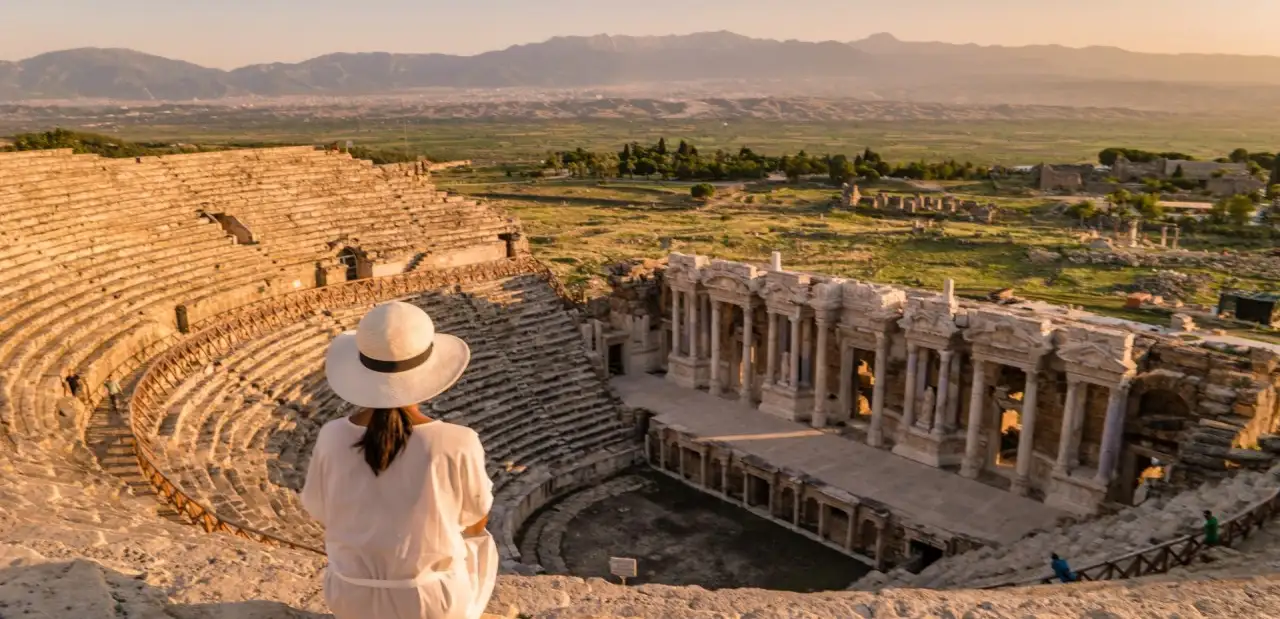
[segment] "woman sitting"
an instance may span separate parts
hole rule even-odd
[[[485,528],[492,501],[492,483],[485,472],[485,455],[478,435],[469,428],[431,419],[419,412],[417,405],[442,393],[460,378],[471,359],[468,345],[456,337],[437,333],[427,313],[408,303],[394,302],[375,307],[361,320],[356,331],[340,334],[331,344],[326,356],[325,374],[332,392],[362,410],[326,423],[316,439],[301,500],[306,510],[325,527],[325,545],[329,563],[324,583],[326,601],[337,619],[474,619],[483,612],[495,584],[498,559],[495,544]]]

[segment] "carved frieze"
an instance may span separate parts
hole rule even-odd
[[[843,308],[842,324],[847,327],[873,331],[884,331],[892,326],[892,322],[901,318],[903,309],[906,304],[906,296],[903,290],[889,286],[849,280],[841,284],[841,304]]]
[[[775,310],[788,313],[808,303],[811,297],[811,277],[806,274],[783,271],[771,271],[765,274],[764,283],[760,293],[769,307]]]
[[[974,353],[1008,365],[1034,364],[1043,356],[1054,349],[1054,328],[1051,321],[1046,318],[1038,318],[995,309],[971,309],[968,313],[968,327],[965,331],[965,337],[972,345]]]
[[[702,256],[673,253],[669,257],[667,270],[665,276],[669,284],[674,288],[685,290],[693,290],[701,280],[702,270],[709,262],[708,257]]]
[[[926,340],[933,342],[945,342],[958,332],[959,328],[956,324],[955,318],[958,306],[954,299],[949,299],[941,295],[924,297],[914,297],[907,300],[903,317],[898,323],[906,332],[909,339]]]
[[[1085,375],[1096,375],[1100,373],[1114,376],[1117,381],[1121,376],[1133,373],[1137,367],[1132,357],[1134,338],[1132,333],[1084,325],[1074,325],[1058,331],[1057,356],[1068,364],[1069,371]]]
[[[752,265],[722,260],[715,260],[701,270],[700,278],[703,285],[714,299],[742,305],[749,302],[751,295],[756,294],[764,285],[764,273]]]

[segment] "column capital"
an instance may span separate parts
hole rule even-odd
[[[887,343],[888,339],[888,334],[883,331],[876,331],[874,334],[877,346],[881,346]]]

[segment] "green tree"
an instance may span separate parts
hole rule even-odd
[[[1092,219],[1097,213],[1097,209],[1095,203],[1090,200],[1084,200],[1069,207],[1066,212],[1070,216],[1082,220]]]
[[[1130,204],[1141,213],[1144,218],[1151,220],[1159,219],[1164,215],[1164,210],[1159,201],[1159,194],[1153,193],[1146,193],[1131,199]]]
[[[1243,163],[1249,160],[1250,156],[1249,152],[1243,148],[1237,148],[1231,152],[1228,158],[1232,163]]]
[[[1181,179],[1185,178],[1185,173],[1182,165],[1180,163],[1176,168],[1171,178],[1177,179]]]
[[[708,183],[699,183],[691,187],[691,196],[695,199],[704,200],[711,197],[715,194],[715,187]]]
[[[659,155],[664,155],[668,154],[666,142],[664,137],[660,137],[659,141],[655,150]]]
[[[1251,200],[1247,196],[1241,195],[1237,195],[1224,199],[1224,203],[1225,214],[1227,218],[1233,225],[1240,226],[1246,225],[1252,218],[1255,212],[1255,207]]]
[[[1270,185],[1280,185],[1280,154],[1275,158],[1269,182]]]
[[[850,181],[856,174],[856,169],[853,163],[848,159],[846,155],[840,154],[830,158],[828,165],[828,171],[829,177],[833,185],[839,186]]]

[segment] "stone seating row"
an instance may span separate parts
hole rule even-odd
[[[353,411],[329,392],[322,375],[323,354],[335,332],[354,326],[367,307],[327,312],[246,341],[220,356],[207,370],[186,378],[167,398],[165,418],[154,429],[161,465],[189,495],[216,507],[221,515],[297,541],[315,541],[320,533],[297,503],[294,493],[303,481],[311,444],[322,423]],[[473,363],[456,387],[426,405],[429,414],[477,429],[489,455],[488,467],[500,493],[524,471],[553,469],[585,453],[625,442],[630,434],[619,422],[603,381],[590,370],[573,320],[549,286],[537,277],[518,277],[478,286],[464,286],[461,294],[425,294],[413,299],[431,314],[439,330],[463,337],[473,347]]]
[[[387,175],[374,166],[345,157],[307,148],[266,151],[244,151],[143,159],[141,163],[60,152],[0,155],[0,200],[11,206],[1,209],[0,254],[0,332],[0,417],[8,424],[21,423],[24,431],[39,432],[59,425],[49,415],[59,400],[61,378],[72,371],[84,374],[83,364],[109,361],[124,348],[172,333],[174,307],[180,303],[217,309],[276,292],[331,249],[334,238],[367,236],[369,245],[393,246],[413,256],[415,239],[421,248],[444,252],[470,242],[451,232],[446,245],[428,243],[434,228],[451,229],[433,211],[443,209],[445,195],[417,177]],[[220,226],[195,216],[203,205],[193,204],[188,184],[208,181],[240,194],[254,177],[314,198],[316,219],[303,219],[286,199],[275,205],[282,217],[281,237],[257,247],[235,246]],[[470,239],[494,241],[505,222],[471,203],[457,225],[489,223],[491,228],[471,234]],[[318,190],[299,178],[331,179]],[[342,204],[336,213],[325,213],[324,205]],[[304,241],[296,248],[289,243],[295,237]],[[249,197],[261,190],[248,187]]]

